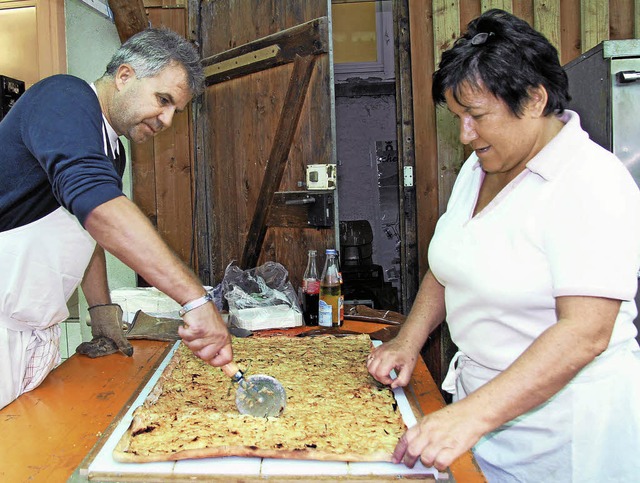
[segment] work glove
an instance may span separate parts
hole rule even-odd
[[[89,308],[90,320],[89,324],[91,325],[93,338],[91,341],[82,343],[76,348],[76,352],[87,356],[93,358],[111,354],[119,351],[128,356],[133,356],[133,347],[126,338],[123,329],[123,321],[122,323],[123,312],[120,306],[116,304],[105,304],[103,305],[97,305]]]

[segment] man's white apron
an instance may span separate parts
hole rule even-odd
[[[640,480],[640,356],[636,341],[632,340],[608,350],[587,366],[564,388],[547,402],[486,435],[474,446],[474,454],[489,482],[544,482],[557,483],[613,482],[628,483]],[[454,401],[461,399],[498,375],[498,371],[481,366],[462,353],[457,353],[451,365],[442,387],[454,395]]]
[[[0,233],[0,409],[21,394],[37,387],[51,370],[60,362],[59,344],[60,330],[59,323],[65,320],[69,315],[66,303],[81,281],[95,247],[95,241],[82,227],[76,218],[62,207],[45,217],[30,224]]]

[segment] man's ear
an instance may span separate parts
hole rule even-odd
[[[125,63],[120,65],[117,70],[115,76],[115,81],[117,89],[120,90],[128,82],[136,78],[135,70],[133,68],[130,64]]]
[[[534,117],[540,117],[544,116],[544,111],[546,107],[548,100],[548,94],[544,86],[540,85],[539,86],[533,87],[528,90],[529,98],[526,104],[526,109],[529,114]]]

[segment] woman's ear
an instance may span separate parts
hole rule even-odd
[[[544,116],[544,112],[548,101],[548,94],[544,86],[540,85],[539,86],[533,87],[528,90],[529,96],[525,109],[526,109],[527,113],[533,117],[540,117]]]

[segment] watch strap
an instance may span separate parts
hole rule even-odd
[[[187,313],[209,302],[213,302],[213,298],[212,293],[208,292],[203,296],[191,301],[184,305],[179,311],[179,316],[182,317]]]

